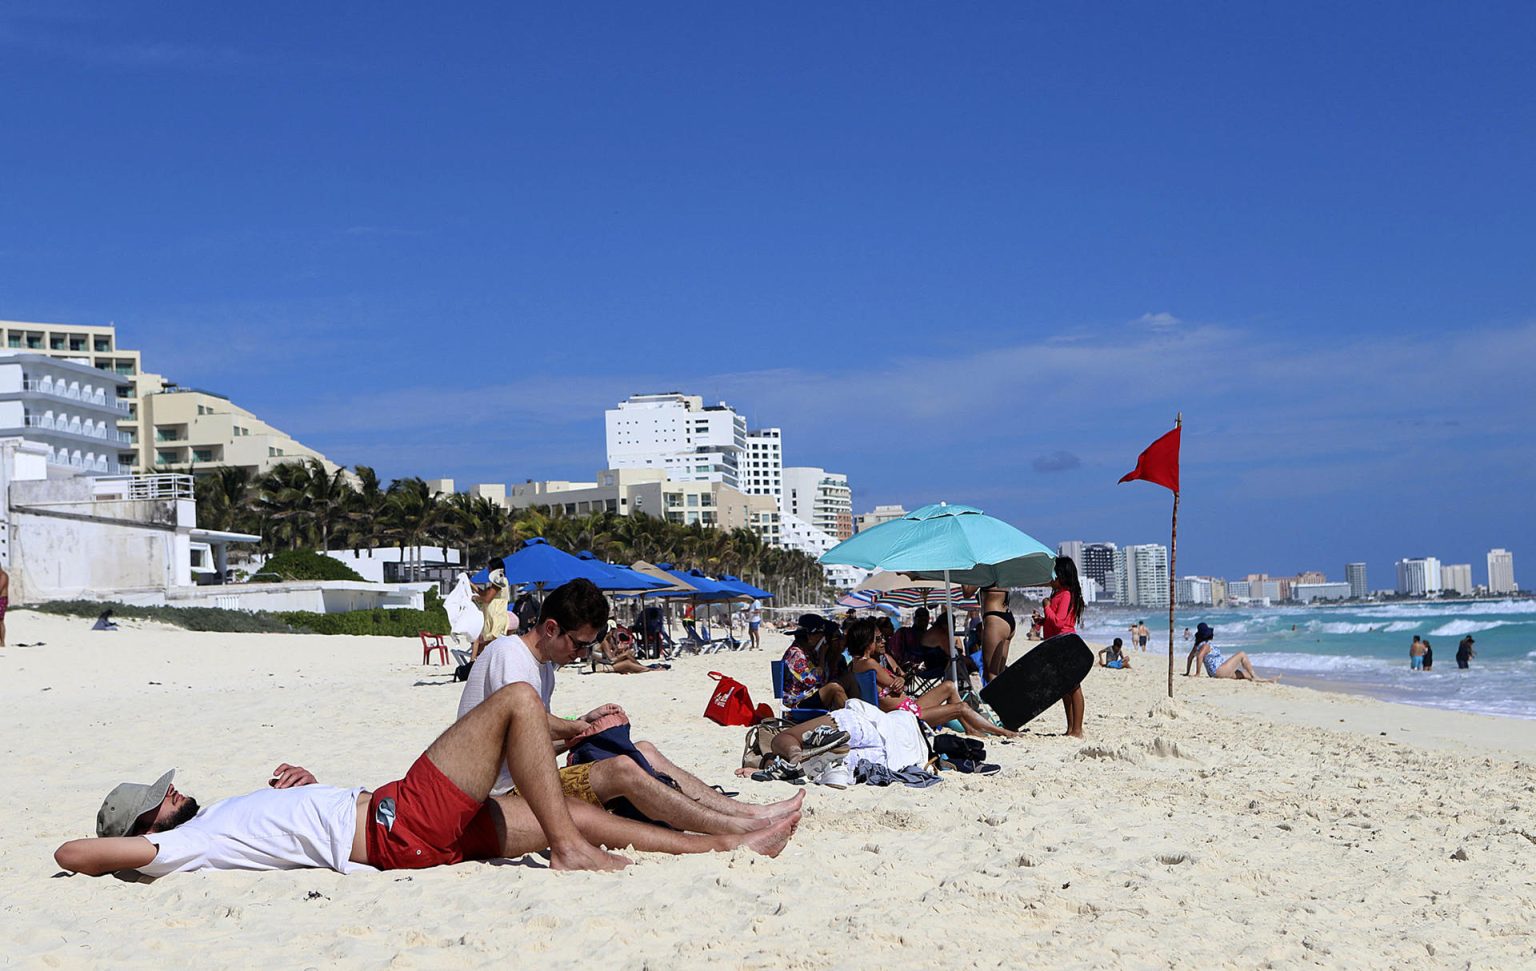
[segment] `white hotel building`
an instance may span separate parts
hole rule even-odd
[[[136,452],[128,434],[120,430],[117,423],[128,420],[129,406],[125,395],[132,389],[132,381],[111,371],[48,355],[14,352],[0,356],[0,437],[17,437],[46,447],[46,464],[62,471],[91,475],[119,474],[131,471]]]
[[[1497,548],[1489,551],[1487,555],[1488,589],[1489,594],[1510,594],[1518,592],[1518,586],[1515,579],[1512,552],[1502,548]]]
[[[747,422],[727,405],[705,406],[701,397],[672,393],[634,395],[605,412],[608,469],[660,469],[674,482],[716,482],[741,489],[741,466],[747,451]]]
[[[1405,559],[1396,561],[1397,593],[1412,596],[1438,596],[1442,589],[1441,565],[1436,557],[1422,557]]]

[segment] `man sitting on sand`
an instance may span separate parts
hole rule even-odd
[[[1110,646],[1099,651],[1099,660],[1100,666],[1113,669],[1130,669],[1129,659],[1125,654],[1123,648],[1123,640],[1116,636]]]
[[[492,641],[468,674],[458,710],[461,718],[508,685],[522,684],[533,689],[543,705],[548,736],[562,752],[571,740],[591,733],[596,722],[628,721],[618,704],[605,704],[576,719],[564,719],[548,712],[557,668],[585,656],[607,625],[609,606],[604,594],[589,580],[575,579],[554,590],[542,603],[538,620],[525,635],[508,635]],[[648,741],[635,741],[633,747],[656,774],[631,757],[610,757],[562,768],[557,775],[566,794],[600,808],[624,800],[646,817],[686,832],[713,834],[741,834],[759,830],[798,810],[804,794],[770,805],[747,804],[730,798],[669,761]],[[515,779],[504,771],[492,791],[499,792],[515,784]]]
[[[66,842],[55,853],[55,861],[66,870],[95,876],[132,869],[150,877],[201,869],[267,870],[324,867],[348,874],[362,869],[412,869],[549,850],[553,870],[613,870],[630,861],[600,849],[598,845],[668,853],[695,853],[746,846],[769,856],[782,851],[799,820],[798,811],[752,833],[732,836],[692,835],[620,818],[562,796],[542,703],[533,688],[517,683],[495,693],[440,735],[402,778],[372,790],[318,785],[306,769],[280,764],[265,789],[217,802],[205,809],[171,785],[174,769],[151,785],[124,783],[110,791],[97,814],[97,837]],[[487,798],[500,769],[511,773],[518,794]]]

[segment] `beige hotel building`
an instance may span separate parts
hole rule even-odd
[[[128,436],[119,449],[118,463],[137,472],[197,470],[201,466],[242,466],[259,475],[284,462],[317,458],[332,472],[337,465],[217,393],[182,387],[142,368],[140,352],[119,347],[114,325],[76,325],[0,320],[0,339],[4,350],[47,355],[81,362],[128,380],[129,384],[117,386],[117,396],[127,407],[117,418],[117,428]]]

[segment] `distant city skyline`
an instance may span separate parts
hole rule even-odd
[[[978,506],[1045,542],[1110,536],[1123,546],[1168,542],[1169,494],[1145,483],[1115,484],[1147,444],[1185,417],[1179,573],[1293,575],[1363,561],[1380,589],[1399,560],[1427,553],[1480,574],[1489,549],[1536,555],[1536,396],[1521,392],[1536,369],[1536,120],[1528,10],[1516,5],[1400,9],[1169,5],[721,7],[615,5],[356,11],[321,4],[262,16],[220,5],[129,6],[86,1],[0,11],[0,85],[22,92],[5,110],[7,140],[26,149],[0,155],[0,318],[116,327],[149,369],[222,394],[336,463],[472,483],[589,478],[603,463],[603,411],[637,390],[682,387],[737,407],[750,426],[782,428],[785,467],[823,467],[848,476],[857,507],[951,501]]]

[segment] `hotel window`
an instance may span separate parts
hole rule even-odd
[[[7,346],[11,348],[20,348],[22,345],[22,339],[21,335],[15,334],[9,334],[7,341]]]
[[[49,341],[49,346],[51,350],[63,350],[65,347],[65,339],[61,336],[50,336]]]
[[[193,461],[197,462],[208,463],[214,461],[213,452],[211,449],[194,449],[193,454]]]
[[[112,350],[110,340],[98,338],[94,342],[93,348],[95,352],[100,353],[110,352]]]

